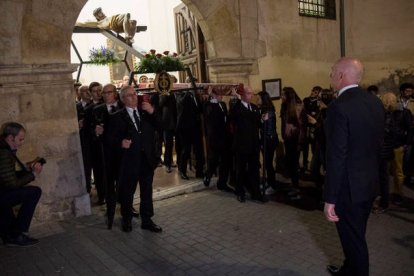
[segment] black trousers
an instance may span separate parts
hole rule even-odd
[[[143,225],[151,222],[151,218],[154,214],[152,197],[153,193],[153,182],[154,170],[149,165],[143,153],[140,158],[139,162],[123,162],[126,163],[131,163],[127,167],[121,168],[119,182],[119,199],[121,206],[121,214],[124,221],[132,221],[132,211],[134,194],[139,182],[140,196],[140,214]]]
[[[225,188],[228,180],[231,166],[231,151],[227,148],[215,148],[209,147],[208,152],[207,169],[205,175],[206,177],[211,178],[213,174],[217,173],[217,167],[218,169],[218,176],[217,187],[221,188]]]
[[[101,141],[93,141],[91,147],[91,157],[94,181],[95,186],[97,191],[98,199],[101,200],[105,199],[105,191],[104,178],[105,174],[104,170],[105,166],[104,161],[104,149],[103,145]]]
[[[156,156],[159,163],[163,162],[162,161],[161,157],[162,155],[162,146],[164,141],[163,136],[163,130],[160,128],[158,128],[155,132],[155,138],[156,152]]]
[[[390,172],[389,174],[391,160],[387,160],[381,159],[380,164],[379,179],[380,185],[380,189],[379,194],[381,198],[380,199],[379,206],[383,208],[388,208],[389,206],[389,178]]]
[[[171,166],[173,162],[173,154],[174,138],[175,134],[174,130],[165,130],[163,131],[164,145],[165,149],[164,154],[164,162],[165,166],[170,167],[172,167]],[[178,152],[177,150],[176,148],[176,152]]]
[[[91,181],[92,169],[91,152],[91,148],[89,139],[84,132],[86,131],[81,129],[80,134],[81,147],[83,162],[84,169],[86,188],[87,192],[90,193],[91,191]]]
[[[236,172],[236,194],[241,196],[245,196],[245,191],[244,186],[245,186],[253,198],[258,198],[261,196],[260,189],[260,178],[259,169],[260,165],[259,160],[259,152],[252,153],[248,154],[242,154],[235,152]]]
[[[291,180],[292,183],[295,188],[299,188],[299,157],[298,142],[294,140],[293,141],[289,140],[285,140],[284,142],[285,150],[285,155],[286,163]]]
[[[273,187],[275,187],[275,170],[273,162],[278,142],[276,138],[277,137],[265,137],[266,141],[265,140],[265,145],[263,142],[264,150],[263,149],[262,153],[264,156],[265,167],[266,171],[266,177],[269,185]]]
[[[186,173],[187,171],[187,167],[188,161],[191,156],[191,150],[193,146],[196,159],[196,163],[195,167],[196,171],[196,175],[203,175],[204,159],[201,129],[197,128],[181,129],[176,131],[179,138],[181,149],[181,153],[179,162],[179,168],[181,172]]]
[[[42,192],[40,188],[36,186],[26,186],[22,187],[0,192],[0,234],[3,236],[16,236],[24,232],[28,232],[33,216],[36,207]],[[13,207],[20,204],[22,204],[16,217],[13,211]]]
[[[349,197],[339,200],[335,206],[335,210],[340,220],[336,224],[336,226],[342,246],[345,258],[344,263],[342,267],[343,275],[368,276],[369,274],[369,260],[368,249],[365,236],[368,218],[372,207],[373,200],[359,203],[352,203]]]

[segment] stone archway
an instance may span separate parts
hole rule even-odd
[[[249,83],[249,76],[253,71],[258,57],[265,56],[265,43],[258,38],[258,16],[257,12],[258,4],[257,0],[251,1],[247,0],[231,1],[224,2],[222,1],[190,0],[181,0],[195,16],[202,31],[207,45],[207,65],[211,81],[227,83],[232,82]]]
[[[90,214],[89,195],[86,193],[83,174],[75,106],[73,104],[73,83],[72,74],[76,69],[76,65],[70,64],[70,43],[73,27],[86,0],[66,0],[58,1],[26,0],[18,1],[6,0],[0,2],[0,17],[2,21],[0,25],[0,96],[2,100],[0,104],[0,123],[11,120],[23,123],[28,131],[28,140],[18,155],[24,160],[28,160],[38,155],[47,158],[46,168],[34,183],[42,188],[43,195],[35,216],[42,220],[67,218],[74,215],[78,216]],[[257,1],[240,0],[236,1],[185,0],[181,1],[188,6],[197,17],[208,44],[208,65],[211,80],[217,82],[241,82],[248,83],[248,77],[257,58],[262,54],[264,46],[259,51],[251,45],[262,44],[257,35],[257,15],[254,11]],[[239,6],[244,4],[252,14],[246,14]]]

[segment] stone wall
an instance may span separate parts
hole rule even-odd
[[[80,152],[80,145],[72,87],[73,83],[71,73],[75,70],[76,66],[65,64],[50,64],[46,65],[12,65],[0,67],[0,96],[2,100],[0,104],[0,113],[1,123],[12,120],[22,123],[27,131],[26,142],[18,154],[21,159],[26,161],[31,160],[38,156],[44,157],[47,161],[43,171],[33,184],[42,187],[43,193],[39,206],[36,210],[36,217],[41,220],[66,218],[74,215],[78,216],[90,213],[90,205],[89,196],[86,192]]]

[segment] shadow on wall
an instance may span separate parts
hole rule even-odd
[[[413,83],[414,83],[414,66],[409,66],[411,67],[401,69],[397,69],[392,72],[390,72],[390,75],[386,78],[383,79],[375,85],[378,85],[379,91],[385,92],[388,91],[392,91],[395,93],[399,93],[399,88],[401,84],[406,82]]]

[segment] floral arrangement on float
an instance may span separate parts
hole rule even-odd
[[[113,63],[117,63],[122,61],[115,57],[115,55],[114,51],[106,47],[102,46],[99,48],[92,48],[89,52],[89,64],[100,65],[107,65]]]
[[[170,54],[170,51],[164,51],[162,54],[155,51],[157,50],[151,49],[150,52],[145,54],[138,64],[135,69],[139,74],[150,73],[159,73],[163,71],[169,72],[174,71],[180,71],[184,70],[184,65],[178,57],[177,53]]]

